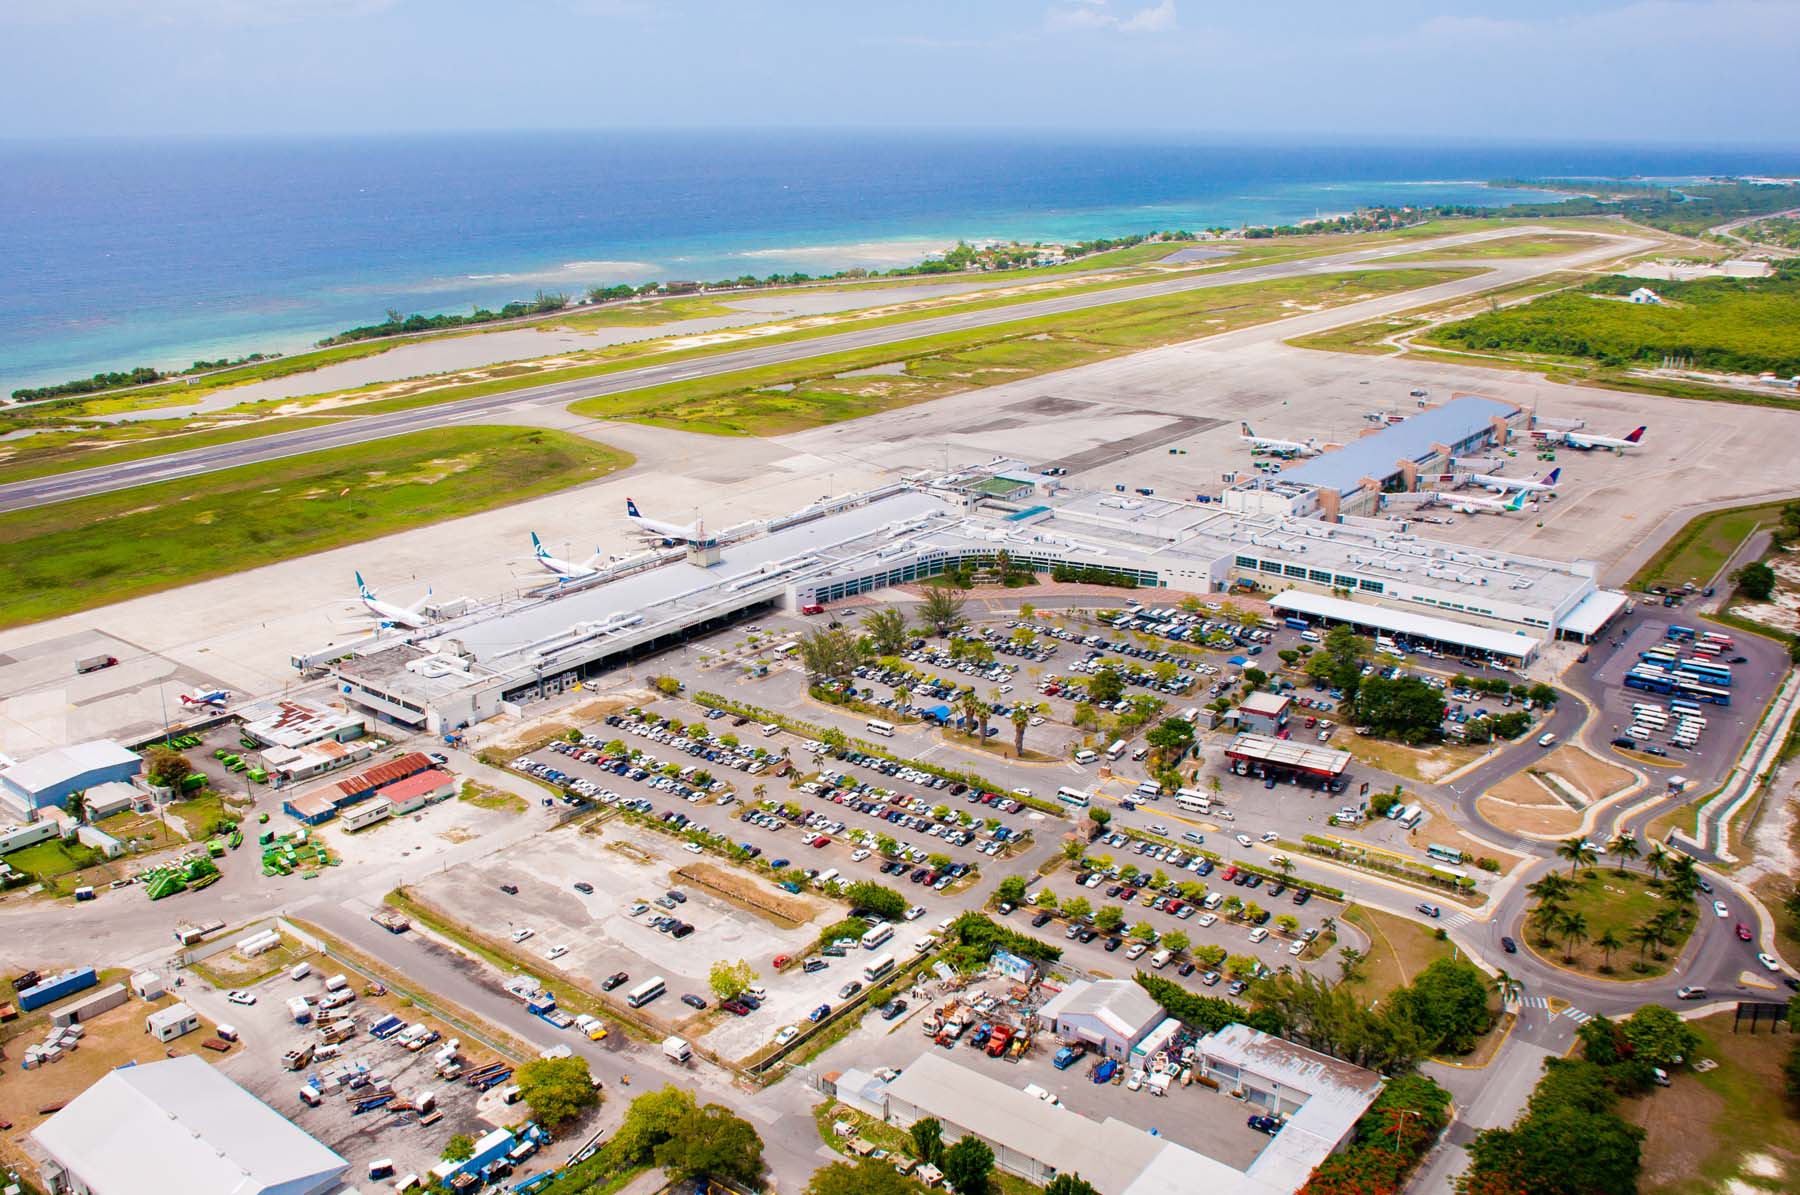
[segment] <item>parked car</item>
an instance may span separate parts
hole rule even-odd
[[[603,981],[602,986],[603,991],[612,991],[629,981],[629,974],[623,970],[613,974]]]
[[[1256,1114],[1252,1114],[1247,1119],[1248,1127],[1260,1132],[1273,1136],[1281,1130],[1281,1122],[1276,1118],[1271,1116]]]

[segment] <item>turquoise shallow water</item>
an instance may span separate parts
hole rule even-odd
[[[1479,180],[1516,176],[1687,175],[1800,169],[1800,155],[1616,148],[1267,146],[900,133],[603,132],[304,140],[0,145],[0,385],[6,389],[143,364],[166,367],[257,350],[292,350],[343,327],[379,321],[389,308],[430,313],[526,297],[539,287],[572,291],[603,282],[719,278],[907,263],[958,238],[1076,239],[1171,228],[1282,222],[1384,202],[1496,204],[1542,196],[1489,189]]]

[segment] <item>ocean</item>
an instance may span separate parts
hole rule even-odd
[[[350,138],[0,144],[0,390],[142,365],[169,367],[256,351],[293,351],[344,327],[381,321],[389,309],[428,313],[492,306],[544,289],[576,292],[597,284],[907,265],[959,239],[1069,240],[1173,228],[1288,222],[1380,203],[1499,204],[1547,197],[1484,186],[1494,177],[1696,176],[1800,170],[1800,154],[1743,150],[1471,146],[1250,145],[992,133],[614,131]]]

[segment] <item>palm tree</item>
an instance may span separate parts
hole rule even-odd
[[[1576,945],[1589,940],[1588,925],[1584,914],[1578,911],[1564,913],[1557,924],[1557,929],[1564,942],[1563,962],[1573,963],[1573,952]]]
[[[1499,998],[1503,1006],[1515,1002],[1522,992],[1522,983],[1501,968],[1490,982],[1490,986]]]
[[[1612,953],[1622,947],[1624,943],[1613,929],[1608,928],[1594,939],[1594,943],[1603,953],[1603,960],[1600,970],[1604,972],[1610,973],[1612,969],[1610,961]]]
[[[1022,759],[1024,752],[1024,737],[1032,714],[1023,704],[1013,706],[1010,717],[1015,732],[1015,755]]]
[[[1653,878],[1659,879],[1662,872],[1671,866],[1671,855],[1659,844],[1654,844],[1646,857],[1646,866]]]
[[[1567,897],[1570,887],[1569,881],[1557,873],[1550,872],[1544,875],[1527,887],[1527,892],[1541,901],[1553,904],[1558,903]]]
[[[1634,835],[1620,834],[1610,842],[1609,851],[1619,862],[1617,873],[1622,876],[1626,873],[1628,862],[1641,856],[1641,850]]]
[[[1533,909],[1530,919],[1538,925],[1540,932],[1540,944],[1548,946],[1551,942],[1553,929],[1560,924],[1564,911],[1561,905],[1548,901],[1543,901]]]
[[[1558,858],[1570,861],[1571,867],[1569,878],[1573,880],[1575,872],[1578,868],[1592,864],[1596,858],[1595,852],[1581,835],[1560,842],[1555,851]]]
[[[1651,920],[1651,924],[1657,931],[1658,946],[1672,944],[1676,940],[1677,932],[1689,911],[1684,909],[1665,908],[1659,911]],[[1660,949],[1656,953],[1659,959],[1664,957]]]
[[[1640,953],[1639,962],[1635,965],[1640,971],[1645,969],[1644,956],[1648,948],[1659,943],[1662,937],[1662,931],[1653,920],[1633,927],[1628,933],[1629,939],[1639,946]]]
[[[1666,888],[1670,896],[1677,901],[1684,915],[1693,915],[1693,910],[1689,900],[1699,891],[1700,878],[1693,858],[1678,853],[1669,867],[1670,873]]]
[[[1352,947],[1345,947],[1340,952],[1339,958],[1340,982],[1349,983],[1359,974],[1364,957],[1362,952]]]

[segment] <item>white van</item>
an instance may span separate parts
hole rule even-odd
[[[303,961],[292,968],[289,972],[289,979],[297,982],[303,980],[311,974],[312,970],[310,963]]]
[[[1073,758],[1076,763],[1085,765],[1093,763],[1097,761],[1098,756],[1093,750],[1084,748],[1076,751]]]
[[[1157,951],[1150,960],[1150,965],[1155,969],[1160,970],[1170,962],[1173,956],[1173,952],[1165,948]]]
[[[1249,936],[1249,941],[1253,943],[1259,943],[1265,940],[1269,935],[1269,931],[1264,927],[1258,926],[1250,931]]]
[[[1215,891],[1207,894],[1202,903],[1205,908],[1209,910],[1216,910],[1222,905],[1225,895],[1221,892]]]
[[[1557,736],[1553,733],[1545,733],[1538,738],[1537,745],[1541,748],[1547,748],[1554,744]]]
[[[772,723],[762,725],[761,731],[764,737],[772,737],[781,732],[781,728],[778,724]]]

